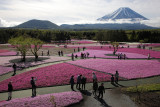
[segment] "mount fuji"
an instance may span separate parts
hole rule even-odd
[[[127,7],[122,7],[118,9],[112,13],[104,16],[100,18],[96,19],[99,21],[103,21],[114,20],[120,20],[124,19],[132,21],[135,21],[148,20],[148,19],[138,13],[131,9]]]

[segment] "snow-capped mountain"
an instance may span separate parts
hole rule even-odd
[[[114,20],[120,20],[124,19],[134,21],[148,20],[148,19],[138,13],[127,7],[122,7],[112,13],[104,16],[100,18],[96,19],[99,21],[103,21]]]

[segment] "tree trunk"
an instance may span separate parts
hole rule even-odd
[[[38,55],[36,53],[35,55],[35,61],[39,60],[38,59]]]

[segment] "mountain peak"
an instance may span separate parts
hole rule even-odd
[[[104,16],[96,20],[102,21],[106,21],[110,19],[113,20],[121,19],[125,19],[138,20],[136,19],[141,20],[148,20],[148,19],[136,12],[128,7],[121,7],[112,13]]]
[[[55,29],[59,27],[59,26],[47,20],[41,20],[34,19],[30,20],[21,24],[15,27],[18,28],[29,28],[42,29]]]

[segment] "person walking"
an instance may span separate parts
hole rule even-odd
[[[96,92],[97,94],[98,85],[97,81],[94,81],[93,86],[93,95],[97,96],[97,95]]]
[[[115,82],[118,83],[119,75],[118,71],[116,71],[115,76]]]
[[[81,89],[81,76],[83,75],[78,75],[77,79],[77,83],[76,87],[77,89]]]
[[[99,93],[98,98],[100,98],[100,95],[102,100],[103,96],[103,91],[105,94],[104,84],[102,82],[101,84],[98,88]]]
[[[70,79],[70,82],[72,91],[74,91],[74,76],[72,75]]]
[[[94,72],[92,72],[93,84],[96,80],[97,82],[97,78]]]
[[[81,80],[82,86],[82,91],[84,89],[85,91],[85,87],[86,81],[87,80],[85,76],[83,76]]]
[[[7,101],[11,100],[12,99],[12,95],[13,87],[11,81],[10,81],[8,85],[8,100]]]
[[[13,67],[14,73],[12,76],[14,76],[16,73],[17,65],[14,63],[12,67]]]
[[[37,79],[33,77],[31,77],[31,81],[30,82],[32,86],[32,97],[35,97],[36,95],[36,83],[35,82]]]

